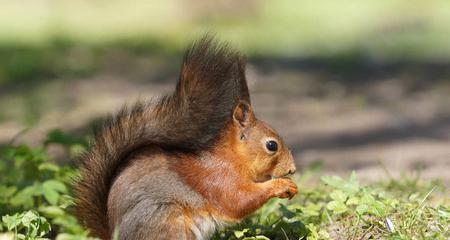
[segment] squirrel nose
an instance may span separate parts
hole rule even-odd
[[[294,174],[296,171],[296,167],[294,162],[293,161],[290,165],[288,173],[290,174]]]

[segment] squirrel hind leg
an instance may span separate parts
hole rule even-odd
[[[192,218],[194,211],[191,209],[197,209],[204,206],[204,199],[183,182],[176,173],[170,170],[167,166],[172,162],[177,162],[177,160],[166,154],[160,149],[154,148],[142,150],[131,155],[128,164],[121,169],[120,173],[114,181],[110,190],[108,201],[108,213],[109,229],[118,229],[119,239],[208,239],[205,237],[200,237],[194,230]],[[198,225],[196,221],[194,225]]]
[[[162,239],[174,239],[187,240],[204,239],[199,237],[191,230],[192,226],[192,221],[190,217],[190,213],[182,208],[182,207],[175,204],[158,204],[148,201],[141,201],[139,204],[125,214],[118,228],[119,239],[131,240],[138,239],[147,239],[151,240]]]

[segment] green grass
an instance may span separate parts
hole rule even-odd
[[[319,170],[312,168],[304,171],[296,177],[300,193],[290,201],[275,199],[271,201],[242,223],[227,228],[215,234],[214,239],[307,239],[356,239],[449,239],[450,209],[448,191],[444,185],[438,181],[422,181],[418,175],[412,177],[406,175],[399,179],[386,178],[382,181],[365,185],[359,182],[355,172],[347,180],[336,176],[322,176],[319,181],[311,180],[321,175]],[[70,184],[71,180],[77,173],[76,169],[70,166],[60,166],[53,163],[47,152],[47,147],[51,144],[64,146],[68,156],[75,158],[86,148],[87,139],[78,137],[55,130],[50,132],[41,147],[34,148],[24,145],[17,146],[7,145],[1,147],[0,158],[0,232],[5,232],[20,239],[38,239],[45,238],[68,239],[86,239],[88,233],[69,212],[72,202]]]
[[[435,181],[423,181],[417,178],[392,179],[367,185],[361,185],[356,174],[352,173],[348,180],[335,176],[321,176],[321,182],[307,187],[302,179],[298,181],[300,190],[299,195],[291,201],[277,200],[272,201],[243,223],[217,234],[215,239],[301,239],[305,237],[309,239],[446,239],[450,237],[449,232],[450,216],[449,199],[445,197],[446,191],[444,186]]]
[[[72,166],[59,166],[52,162],[47,152],[47,145],[52,144],[59,144],[64,145],[68,155],[76,154],[84,147],[85,140],[68,135],[56,130],[49,133],[42,147],[32,148],[26,145],[14,146],[8,145],[0,147],[0,213],[1,217],[0,232],[8,232],[20,239],[39,239],[43,237],[49,238],[58,236],[58,239],[85,239],[88,233],[78,223],[74,216],[70,214],[68,209],[72,204],[70,185],[77,172]]]
[[[450,48],[447,43],[450,39],[450,3],[444,0],[420,1],[403,1],[374,0],[362,1],[352,0],[324,1],[288,0],[247,2],[228,4],[223,1],[205,3],[200,1],[188,2],[178,0],[160,1],[136,0],[132,4],[123,0],[83,2],[79,1],[61,0],[57,2],[33,2],[29,3],[15,2],[4,3],[0,9],[0,45],[6,46],[23,45],[38,47],[45,46],[56,38],[62,38],[86,45],[101,45],[106,43],[136,39],[144,39],[141,44],[166,49],[180,48],[197,36],[207,31],[216,32],[222,39],[231,40],[250,55],[288,56],[295,57],[313,57],[345,54],[349,52],[357,52],[375,60],[386,59],[415,59],[438,60],[450,58]]]

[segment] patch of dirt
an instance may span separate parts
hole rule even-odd
[[[326,66],[317,66],[296,62],[282,62],[270,60],[251,62],[247,72],[255,111],[258,117],[269,123],[282,134],[295,155],[298,167],[303,168],[317,161],[322,161],[325,173],[344,175],[355,169],[360,177],[369,181],[394,176],[420,169],[424,178],[441,178],[450,184],[450,106],[450,68],[427,66],[377,66],[348,71],[328,70]],[[36,145],[41,141],[49,129],[58,128],[75,132],[90,127],[92,122],[116,110],[125,103],[130,103],[139,98],[154,97],[172,91],[178,75],[171,61],[158,60],[158,68],[152,68],[153,61],[137,60],[125,63],[119,61],[121,72],[114,71],[114,66],[83,79],[53,79],[32,90],[36,96],[45,96],[46,101],[40,101],[40,113],[37,125],[18,139]],[[16,101],[13,110],[4,108],[5,115],[0,123],[0,142],[7,142],[25,127],[17,118],[27,109],[22,102],[30,90],[2,95],[0,101]],[[128,65],[133,71],[126,71]]]

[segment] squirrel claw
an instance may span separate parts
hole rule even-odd
[[[274,179],[272,183],[272,189],[274,197],[285,198],[291,199],[297,194],[298,190],[298,189],[295,183],[290,179],[285,178],[281,178],[279,179]]]

